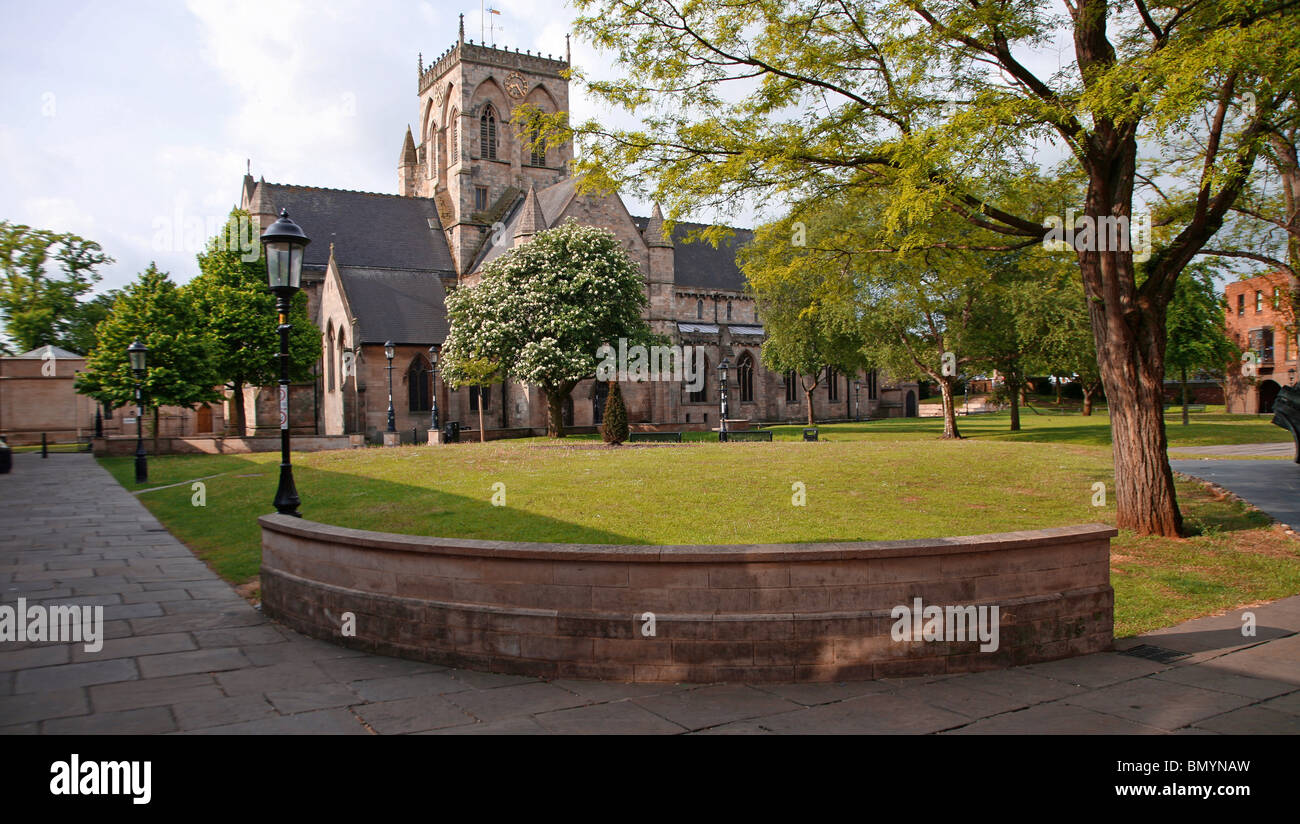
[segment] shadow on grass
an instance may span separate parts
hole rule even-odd
[[[305,519],[348,528],[413,534],[400,526],[411,513],[418,513],[424,528],[418,534],[485,540],[612,544],[641,544],[647,542],[606,530],[588,527],[506,506],[493,506],[491,488],[486,482],[481,499],[425,487],[313,467],[305,463],[294,464],[294,478],[302,503],[299,511]],[[260,570],[261,535],[257,517],[275,512],[272,504],[279,481],[278,455],[202,456],[211,462],[205,466],[188,456],[168,456],[151,461],[150,490],[138,497],[147,509],[224,579],[238,585],[255,579]],[[127,490],[134,489],[132,458],[101,461]],[[203,478],[202,506],[190,481]]]

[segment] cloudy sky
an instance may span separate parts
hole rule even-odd
[[[466,13],[466,39],[480,40],[480,7],[464,0],[331,0],[327,2],[212,0],[106,3],[46,1],[6,5],[0,55],[0,219],[76,234],[98,241],[117,262],[105,270],[101,290],[126,284],[153,259],[182,283],[197,273],[194,255],[202,241],[185,233],[185,220],[220,221],[237,202],[246,165],[269,181],[395,193],[401,136],[417,116],[416,54],[435,57],[456,41],[457,14]],[[496,44],[561,55],[574,11],[561,0],[491,0],[498,10]],[[604,61],[574,39],[573,63],[598,72]],[[577,93],[570,106],[578,119],[603,113]]]

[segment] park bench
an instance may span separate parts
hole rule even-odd
[[[1189,412],[1206,412],[1206,405],[1194,403],[1186,405]],[[1181,404],[1165,404],[1165,411],[1167,412],[1173,410],[1181,410]]]
[[[772,442],[772,430],[740,430],[727,432],[727,441],[761,441]]]
[[[1274,414],[1272,423],[1290,431],[1296,442],[1296,462],[1300,464],[1300,384],[1290,387],[1282,387],[1274,402]]]
[[[628,442],[661,442],[682,443],[682,432],[633,432],[629,434]]]

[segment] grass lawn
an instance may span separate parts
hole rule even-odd
[[[547,439],[295,454],[295,477],[307,518],[325,523],[391,532],[502,540],[645,544],[877,540],[985,533],[1094,522],[1114,523],[1113,479],[1107,417],[1027,413],[1022,433],[1008,433],[1006,414],[962,418],[965,441],[938,441],[939,419],[912,419],[823,426],[821,443],[802,443],[800,426],[778,427],[775,443],[697,443],[610,448],[575,437],[562,447]],[[1196,484],[1182,483],[1178,489],[1186,519],[1197,535],[1183,540],[1141,538],[1123,532],[1113,545],[1112,581],[1117,595],[1116,635],[1129,635],[1199,615],[1300,592],[1300,543],[1269,526],[1268,517],[1216,497]],[[278,452],[238,456],[169,456],[150,458],[150,488],[140,498],[155,515],[227,580],[239,585],[256,579],[261,554],[256,516],[270,512],[278,477]],[[1189,427],[1169,424],[1171,442],[1181,445],[1277,441],[1287,433],[1259,417],[1200,414]],[[102,460],[123,486],[134,489],[132,457]],[[1094,508],[1092,486],[1097,480],[1107,484],[1107,506]],[[194,478],[206,485],[206,507],[192,506]],[[506,507],[490,504],[495,483],[505,484]],[[792,505],[794,483],[806,489],[806,506]]]

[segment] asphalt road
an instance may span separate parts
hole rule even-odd
[[[1235,460],[1203,459],[1199,460],[1171,460],[1170,465],[1174,471],[1210,481],[1229,490],[1281,522],[1300,529],[1300,464],[1284,460]]]

